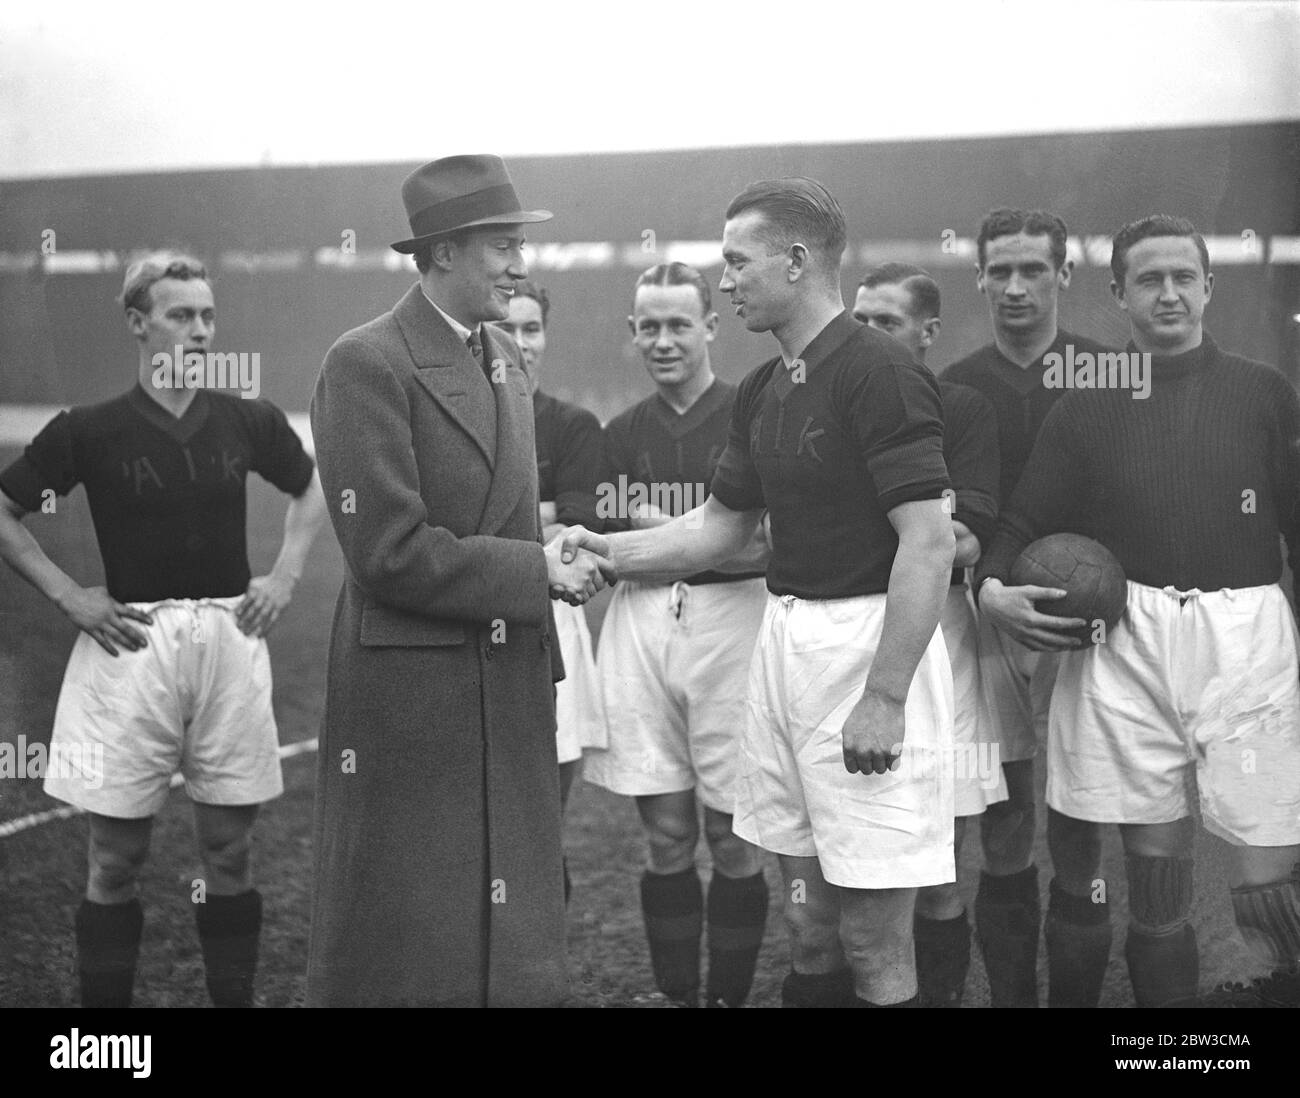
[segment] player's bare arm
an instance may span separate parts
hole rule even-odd
[[[294,588],[302,573],[308,551],[325,519],[325,502],[318,472],[314,470],[309,485],[300,495],[292,499],[286,511],[282,546],[269,574],[251,579],[244,598],[236,610],[236,622],[246,635],[265,636],[274,625],[291,600]]]
[[[564,525],[557,522],[557,509],[555,501],[550,500],[539,503],[539,515],[542,532],[542,540],[544,544],[549,542],[564,529]]]
[[[979,561],[982,551],[980,543],[978,539],[965,524],[955,518],[952,523],[956,544],[953,564],[955,568],[973,567]]]
[[[889,510],[888,519],[899,535],[899,545],[890,574],[885,616],[879,645],[869,673],[863,696],[850,712],[842,729],[845,768],[851,773],[882,774],[900,764],[898,754],[905,737],[904,706],[919,663],[936,630],[950,579],[955,545],[952,520],[939,499],[907,502]]]
[[[755,524],[755,530],[745,545],[738,553],[714,566],[712,570],[719,573],[742,575],[765,571],[771,555],[770,537],[766,522]],[[672,516],[666,515],[651,503],[635,507],[631,512],[629,518],[634,530],[651,529],[672,522]],[[655,577],[667,580],[691,573],[673,573]]]
[[[563,537],[564,556],[568,560],[583,547],[607,559],[614,576],[637,579],[648,579],[666,575],[688,575],[714,568],[746,548],[761,520],[762,509],[735,512],[710,496],[701,506],[658,527],[605,535],[596,535],[582,527],[571,527]]]
[[[104,587],[83,588],[51,561],[29,531],[21,523],[26,511],[5,493],[0,491],[0,556],[15,571],[52,601],[77,627],[88,634],[109,654],[116,658],[119,646],[131,652],[148,646],[145,635],[130,624],[130,619],[152,625],[152,617],[145,612],[113,600]]]
[[[1031,585],[1007,586],[996,578],[989,578],[980,586],[979,605],[982,612],[988,615],[995,626],[1032,650],[1048,652],[1061,651],[1081,647],[1083,642],[1066,631],[1088,626],[1084,619],[1059,617],[1042,613],[1035,609],[1035,601],[1063,598],[1066,594],[1065,590]]]

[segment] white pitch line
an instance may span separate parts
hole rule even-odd
[[[57,808],[31,814],[0,823],[0,840],[47,823],[70,818],[83,814],[85,810],[72,805],[65,805]],[[318,739],[313,738],[280,746],[278,752],[281,760],[318,750]],[[180,787],[184,782],[184,776],[177,771],[170,780],[169,787],[173,789]]]

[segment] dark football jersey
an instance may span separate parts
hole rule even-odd
[[[605,462],[598,509],[607,531],[631,530],[626,504],[638,498],[657,507],[665,514],[677,516],[702,504],[708,495],[718,461],[726,445],[733,404],[737,388],[717,378],[686,412],[680,415],[656,392],[612,419],[605,427]],[[763,572],[728,574],[707,571],[688,578],[689,583],[725,582],[762,576]]]
[[[943,455],[942,404],[936,379],[895,340],[855,321],[846,310],[829,323],[802,354],[802,381],[776,356],[743,379],[736,401],[727,445],[713,482],[713,494],[727,507],[740,511],[768,507],[774,549],[767,573],[769,591],[809,599],[829,599],[885,593],[899,540],[887,513],[904,502],[939,498],[950,485]]]
[[[955,497],[954,519],[963,522],[980,542],[982,551],[987,551],[995,534],[998,504],[999,458],[996,414],[990,402],[976,390],[940,379],[940,390],[944,411],[944,456]],[[952,584],[965,583],[965,568],[956,568],[953,572]]]
[[[58,414],[0,476],[0,489],[29,512],[39,510],[46,489],[65,496],[78,484],[85,484],[110,594],[119,601],[152,602],[170,598],[225,597],[244,593],[251,577],[246,548],[246,475],[254,470],[282,491],[299,496],[310,483],[314,466],[282,412],[270,402],[199,390],[183,416],[175,418],[137,386],[125,395],[100,404],[77,407]]]
[[[997,416],[1000,465],[999,498],[1005,506],[1018,483],[1047,413],[1066,390],[1044,385],[1046,369],[1042,359],[1052,353],[1064,355],[1069,344],[1077,351],[1095,354],[1111,349],[1084,337],[1058,330],[1056,339],[1037,362],[1023,369],[1004,356],[993,342],[949,366],[942,374],[943,380],[975,388],[992,403]]]
[[[556,521],[568,525],[581,525],[598,533],[602,528],[596,514],[596,489],[600,479],[603,441],[600,424],[595,415],[577,405],[562,401],[539,391],[534,394],[534,417],[540,500],[556,504]]]

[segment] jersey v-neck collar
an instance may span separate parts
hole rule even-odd
[[[194,397],[184,414],[179,417],[174,416],[149,396],[138,382],[128,394],[128,402],[143,418],[181,444],[187,444],[207,421],[210,411],[210,403],[207,392],[202,389],[196,390]]]
[[[657,416],[672,438],[678,439],[692,431],[711,415],[727,399],[716,375],[710,385],[685,412],[679,413],[656,391],[656,401],[652,404]]]
[[[1059,327],[1052,343],[1036,361],[1023,368],[1006,356],[995,340],[991,345],[994,352],[991,361],[993,371],[997,377],[1023,397],[1043,387],[1043,378],[1047,369],[1044,360],[1047,355],[1053,353],[1064,356],[1066,345],[1073,337]]]
[[[802,363],[804,379],[846,343],[862,325],[845,309],[840,312],[815,336],[795,362]],[[783,402],[800,382],[793,380],[794,368],[786,368],[782,360],[777,360],[774,390],[778,400]]]

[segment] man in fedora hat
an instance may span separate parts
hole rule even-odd
[[[523,226],[553,215],[522,209],[502,160],[477,154],[439,159],[413,172],[401,189],[413,235],[391,246],[414,257],[421,278],[389,312],[339,338],[325,357],[310,410],[323,485],[347,566],[331,640],[314,831],[315,878],[307,998],[313,1005],[552,1005],[564,995],[564,926],[553,681],[562,674],[549,627],[551,595],[579,604],[604,585],[598,558],[588,555],[563,565],[558,544],[540,544],[531,392],[512,341],[487,321],[505,319],[515,283],[525,277]]]

